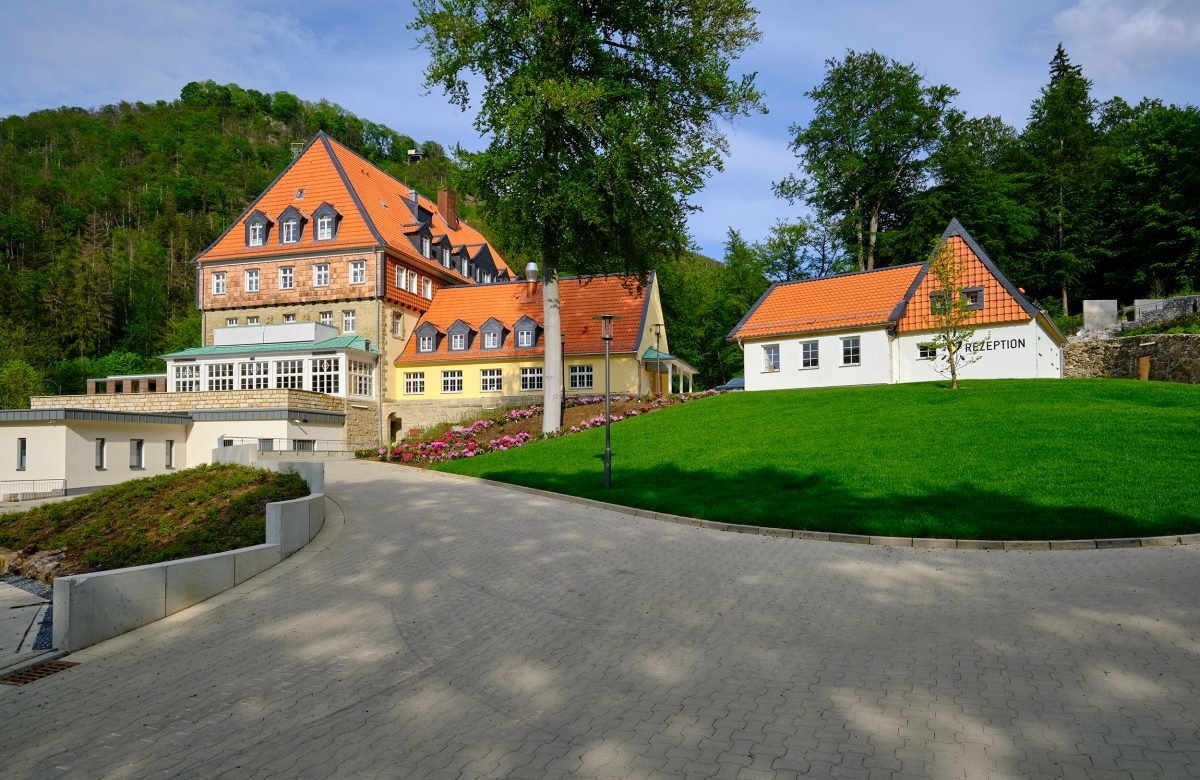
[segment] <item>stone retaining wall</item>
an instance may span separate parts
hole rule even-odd
[[[186,412],[208,409],[257,409],[286,408],[319,411],[344,412],[346,404],[342,398],[309,391],[280,389],[246,390],[199,392],[40,396],[31,398],[31,409],[69,408],[74,409],[93,409],[118,412],[155,413]]]
[[[1150,380],[1200,384],[1200,334],[1155,334],[1106,339],[1088,339],[1072,341],[1067,344],[1064,353],[1064,376],[1070,378],[1114,378],[1139,379],[1139,358],[1148,357],[1150,361]]]

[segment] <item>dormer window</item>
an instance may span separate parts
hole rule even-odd
[[[517,347],[529,348],[533,346],[533,333],[532,329],[522,329],[517,331]]]
[[[281,243],[296,243],[299,239],[299,220],[294,218],[290,218],[282,222],[281,229]]]
[[[451,261],[451,251],[449,246],[443,246],[441,250],[442,263],[444,267],[449,268]]]
[[[418,339],[418,352],[426,353],[434,351],[434,335],[421,335]]]
[[[495,331],[484,332],[484,349],[495,349],[499,347],[499,333]]]
[[[339,222],[341,215],[333,206],[326,202],[313,211],[312,216],[315,225],[314,240],[319,241],[327,241],[336,238]]]
[[[428,258],[431,257],[431,240],[429,236],[421,236],[421,251],[422,255]]]
[[[455,333],[451,335],[450,350],[466,350],[466,333]]]
[[[246,218],[245,227],[245,237],[247,247],[256,247],[266,245],[269,235],[271,220],[262,212],[256,209]]]

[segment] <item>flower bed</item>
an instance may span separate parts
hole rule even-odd
[[[457,427],[431,440],[401,443],[390,450],[379,450],[380,455],[386,453],[391,460],[410,465],[425,465],[475,457],[484,453],[502,451],[522,446],[532,441],[580,432],[606,424],[603,414],[586,418],[555,434],[536,434],[528,430],[495,430],[516,427],[530,427],[531,422],[542,415],[541,404],[500,412],[493,417],[478,420],[468,425]],[[720,390],[708,390],[689,394],[678,395],[618,396],[613,398],[612,403],[620,408],[611,415],[611,422],[617,422],[670,406],[720,394]],[[570,409],[604,403],[604,396],[588,396],[567,399],[565,406]],[[360,457],[371,457],[376,455],[375,451],[365,450],[358,453]]]

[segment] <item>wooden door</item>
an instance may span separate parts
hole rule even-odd
[[[1140,381],[1149,381],[1151,360],[1149,356],[1140,356],[1138,359],[1138,377]]]

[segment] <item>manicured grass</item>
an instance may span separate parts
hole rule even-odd
[[[166,475],[134,480],[104,488],[72,500],[46,504],[25,512],[0,515],[0,546],[18,550],[34,545],[43,550],[65,550],[70,573],[134,566],[224,551],[265,542],[265,504],[309,495],[306,483],[298,474],[282,474],[233,465],[206,465]]]
[[[726,394],[613,425],[613,490],[603,489],[603,431],[598,429],[436,467],[444,471],[472,475],[654,510],[713,520],[801,529],[882,535],[999,539],[1060,539],[1200,533],[1200,386],[1111,380],[965,381],[960,392],[949,391],[942,383]]]

